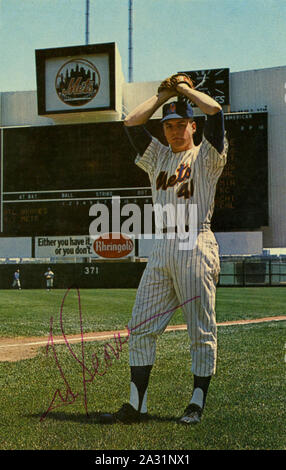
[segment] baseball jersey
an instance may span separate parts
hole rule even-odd
[[[176,210],[180,203],[182,209],[169,219],[166,210],[163,214],[163,228],[171,227],[170,220],[181,221],[181,216],[185,217],[184,224],[189,226],[189,205],[194,204],[197,211],[197,230],[209,230],[214,208],[214,202],[217,182],[226,163],[227,143],[224,136],[223,114],[221,110],[217,115],[208,116],[201,144],[188,150],[174,153],[170,146],[165,146],[145,130],[126,128],[132,142],[138,153],[135,162],[138,166],[148,173],[151,185],[153,204],[164,206],[169,205]]]
[[[54,277],[54,273],[50,270],[51,271],[47,271],[44,275],[46,278],[47,279],[53,279]]]
[[[188,209],[190,204],[197,205],[198,233],[195,244],[186,249],[181,249],[177,236],[169,240],[167,235],[156,239],[138,288],[131,319],[128,325],[130,333],[129,344],[130,366],[150,365],[154,363],[156,351],[156,339],[165,329],[177,308],[181,304],[191,342],[192,372],[199,376],[209,376],[215,373],[216,365],[216,333],[215,310],[215,294],[219,271],[219,262],[218,247],[213,233],[210,228],[210,223],[213,212],[216,184],[225,164],[227,146],[224,137],[223,114],[221,112],[207,118],[202,141],[199,145],[182,152],[174,153],[170,147],[164,145],[142,128],[126,128],[134,147],[138,150],[136,160],[137,165],[148,173],[151,183],[153,203],[178,209],[179,205],[185,205],[185,223],[189,225]],[[170,228],[168,217],[164,212],[163,228]]]

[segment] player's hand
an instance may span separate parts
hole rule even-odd
[[[175,96],[178,96],[178,92],[174,89],[166,89],[162,90],[157,93],[158,99],[159,101],[163,103],[167,101],[171,98]]]
[[[177,94],[184,94],[185,91],[189,92],[193,90],[187,83],[181,82],[176,85],[176,90]]]

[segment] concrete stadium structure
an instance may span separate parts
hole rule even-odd
[[[250,232],[231,234],[231,239],[225,240],[225,235],[219,234],[227,254],[231,252],[231,247],[235,246],[235,239],[238,244],[247,246],[247,253],[260,253],[262,249],[281,248],[286,247],[286,109],[286,66],[272,68],[234,72],[230,72],[230,112],[268,112],[268,178],[269,227],[260,227],[256,237]],[[47,126],[57,124],[81,123],[109,121],[122,121],[122,113],[129,111],[142,101],[156,92],[159,82],[127,83],[122,75],[121,83],[122,109],[118,112],[107,112],[83,113],[75,118],[71,115],[59,116],[39,116],[37,106],[37,91],[0,92],[0,128],[31,126]],[[152,117],[161,118],[161,109]]]

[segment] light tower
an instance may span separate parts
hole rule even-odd
[[[86,10],[85,14],[86,18],[86,22],[85,39],[85,44],[88,45],[89,43],[89,0],[86,0]]]
[[[128,72],[128,81],[131,82],[133,81],[133,31],[133,0],[129,0],[129,36],[128,55],[129,59]]]

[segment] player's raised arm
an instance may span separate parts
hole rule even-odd
[[[190,87],[187,83],[181,82],[175,87],[178,93],[185,96],[188,100],[195,104],[203,113],[209,115],[213,115],[217,113],[222,109],[219,103],[216,102],[213,98],[206,94],[194,89]]]
[[[190,102],[196,105],[207,117],[206,123],[204,127],[204,135],[207,139],[220,154],[224,148],[224,121],[222,107],[212,97],[195,89],[194,84],[190,77],[186,74],[182,73],[178,73],[173,75],[162,82],[159,88],[159,90],[163,88],[175,90],[176,94],[183,96]]]
[[[172,90],[164,90],[153,96],[139,105],[125,117],[124,123],[127,127],[144,125],[151,117],[156,111],[156,110],[172,97],[177,95],[176,91]]]

